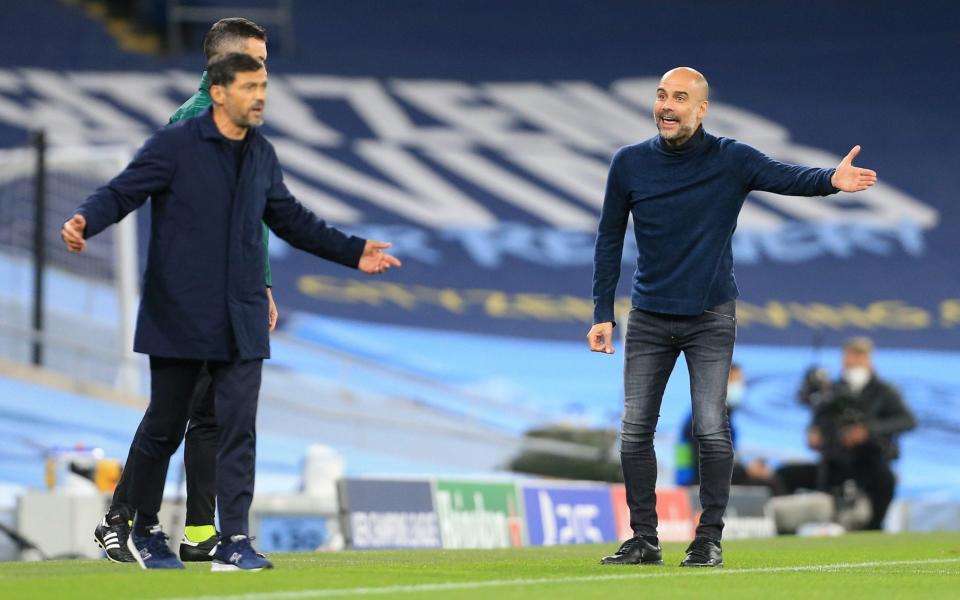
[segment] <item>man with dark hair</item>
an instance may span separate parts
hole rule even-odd
[[[876,172],[851,165],[860,148],[855,146],[835,169],[809,168],[778,163],[746,144],[706,134],[701,124],[709,106],[707,80],[696,70],[681,66],[665,73],[657,86],[653,115],[660,135],[619,150],[612,159],[596,241],[594,283],[594,324],[587,336],[591,351],[612,354],[614,296],[621,269],[622,252],[628,219],[632,213],[638,253],[625,346],[625,407],[621,437],[621,459],[634,537],[626,541],[616,553],[601,560],[605,564],[661,564],[662,555],[657,536],[655,488],[657,469],[653,440],[664,390],[679,354],[683,352],[689,369],[695,435],[700,447],[700,498],[703,509],[694,539],[680,565],[710,567],[723,565],[720,541],[729,494],[733,457],[725,400],[736,331],[735,284],[731,241],[739,213],[749,191],[760,190],[803,197],[865,190],[876,182]]]
[[[348,236],[326,224],[295,200],[287,190],[273,146],[258,132],[266,101],[267,75],[261,62],[245,54],[231,53],[209,65],[212,107],[197,118],[185,120],[158,131],[144,144],[124,171],[87,199],[63,226],[61,236],[71,251],[83,251],[87,239],[139,207],[151,196],[151,235],[134,348],[150,356],[151,400],[133,441],[128,459],[132,473],[128,500],[137,513],[126,545],[143,569],[184,567],[168,548],[157,518],[170,458],[180,444],[189,416],[191,395],[201,369],[207,368],[212,380],[218,435],[216,481],[222,536],[214,554],[213,571],[258,570],[273,566],[250,546],[248,522],[255,472],[255,424],[263,358],[269,358],[269,324],[262,276],[265,262],[260,231],[261,220],[289,244],[331,261],[375,275],[401,263],[384,251],[390,244]]]
[[[260,41],[265,49],[267,41],[266,31],[254,22],[242,17],[229,17],[220,20],[213,24],[205,37],[203,46],[205,55],[208,63],[221,56],[231,52],[246,51],[237,49],[255,40]]]
[[[185,525],[179,549],[180,558],[185,561],[211,561],[219,539],[215,525],[216,489],[215,473],[217,438],[212,381],[207,369],[201,369],[192,394],[190,418],[185,440],[184,459],[187,491]],[[243,53],[265,64],[267,58],[266,31],[255,23],[242,17],[220,19],[211,28],[204,39],[204,50],[208,64],[230,53]],[[132,514],[129,500],[130,486],[133,476],[131,469],[132,464],[129,460],[114,493],[109,510],[95,529],[94,538],[104,551],[108,559],[115,562],[136,562],[125,546]],[[195,117],[204,112],[211,105],[209,73],[205,71],[202,75],[197,93],[189,99],[170,117],[168,124]],[[269,229],[262,223],[262,235],[265,258],[265,283],[268,302],[268,316],[271,332],[275,327],[279,316],[272,292],[272,279],[268,251]]]

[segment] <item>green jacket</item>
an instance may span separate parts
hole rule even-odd
[[[206,70],[202,75],[198,91],[175,111],[175,113],[169,118],[168,124],[198,116],[208,108],[212,102],[209,90],[209,82]],[[266,287],[272,287],[272,273],[269,260],[268,243],[269,245],[269,229],[265,223],[261,223],[262,227],[262,235],[265,258],[265,279]]]

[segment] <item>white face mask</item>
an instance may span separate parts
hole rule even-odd
[[[843,379],[848,385],[854,393],[859,393],[867,384],[870,381],[872,374],[870,369],[865,367],[851,367],[843,370]]]
[[[746,387],[744,382],[741,381],[735,382],[728,383],[726,402],[729,408],[735,408],[741,404],[745,396]]]

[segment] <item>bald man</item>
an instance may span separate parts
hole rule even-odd
[[[734,278],[731,241],[745,197],[754,190],[799,196],[821,196],[839,192],[861,192],[876,183],[876,172],[851,165],[861,148],[856,145],[837,167],[829,170],[778,163],[746,144],[706,133],[701,124],[709,109],[709,86],[704,76],[692,68],[678,67],[664,74],[657,88],[653,114],[660,135],[620,149],[611,162],[595,248],[594,297],[594,324],[587,335],[590,351],[613,355],[614,296],[620,273],[624,237],[629,215],[633,216],[638,252],[625,345],[625,406],[621,436],[621,459],[634,538],[626,541],[615,554],[602,558],[602,564],[663,564],[658,538],[655,489],[657,469],[653,440],[664,389],[680,352],[684,354],[689,372],[695,436],[700,446],[700,499],[703,508],[694,538],[680,566],[722,567],[721,538],[733,464],[733,455],[725,398],[736,333],[737,286]]]

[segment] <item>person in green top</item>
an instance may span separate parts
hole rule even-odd
[[[210,374],[203,370],[195,386],[190,407],[190,418],[184,446],[187,492],[185,529],[178,553],[182,561],[211,561],[220,537],[215,528],[217,429]],[[245,53],[265,64],[267,57],[267,38],[265,30],[248,19],[233,17],[220,20],[211,27],[204,40],[204,50],[208,63],[220,56],[232,53]],[[130,469],[125,469],[115,491],[110,508],[95,530],[95,539],[105,552],[108,559],[114,562],[137,562],[126,547],[133,510],[128,501],[133,475]],[[202,76],[198,91],[170,117],[168,124],[195,117],[203,113],[212,104],[206,70]],[[265,270],[265,283],[269,306],[269,318],[270,331],[274,330],[279,315],[272,294],[272,276],[268,255]],[[268,253],[268,227],[262,223],[264,254]],[[126,465],[133,464],[128,458]]]

